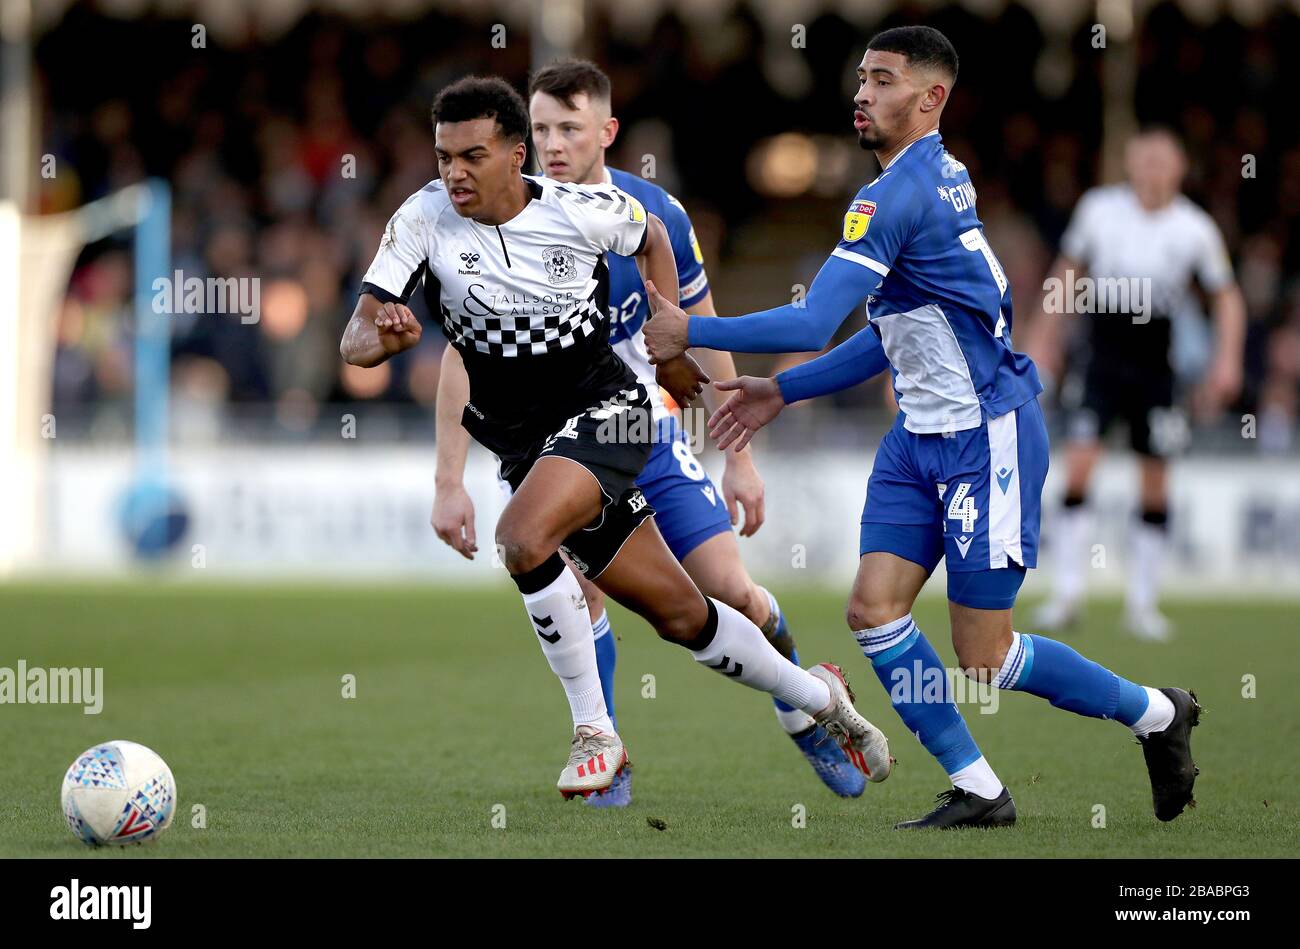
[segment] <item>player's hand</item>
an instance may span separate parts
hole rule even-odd
[[[748,537],[756,533],[765,520],[764,505],[765,487],[753,461],[752,453],[726,454],[726,463],[721,488],[733,527],[738,524],[740,509],[744,510],[745,519],[740,532],[741,536]]]
[[[1240,363],[1221,359],[1214,362],[1202,383],[1198,386],[1193,395],[1193,413],[1199,419],[1207,421],[1213,419],[1237,398],[1241,391],[1242,377]]]
[[[673,359],[658,363],[656,367],[656,380],[660,386],[667,390],[679,407],[687,407],[698,397],[710,380],[695,360],[688,354],[683,353]]]
[[[374,321],[378,334],[378,338],[386,354],[393,355],[413,347],[419,343],[423,329],[410,309],[401,304],[388,302],[383,304]]]
[[[436,491],[431,518],[431,523],[438,537],[467,559],[472,560],[478,548],[476,544],[474,504],[463,486],[458,485],[451,488],[440,489]]]
[[[735,392],[709,419],[710,434],[717,442],[720,451],[734,446],[734,451],[740,452],[750,441],[756,432],[775,418],[786,405],[776,379],[742,376],[735,379],[713,383],[717,390]]]
[[[647,299],[652,316],[644,325],[643,332],[651,364],[658,365],[685,353],[688,346],[688,335],[689,317],[680,307],[661,296],[652,280],[645,280]]]

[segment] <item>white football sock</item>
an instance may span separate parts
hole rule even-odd
[[[567,565],[555,580],[537,593],[522,594],[537,639],[550,666],[562,683],[570,705],[574,726],[589,725],[612,734],[614,729],[605,705],[598,671],[592,626],[581,586]]]
[[[1055,571],[1054,593],[1058,600],[1071,605],[1078,603],[1085,591],[1089,546],[1088,541],[1092,526],[1091,512],[1086,505],[1060,508],[1057,521],[1054,526],[1053,537],[1056,547],[1053,563]]]
[[[815,725],[815,721],[811,715],[799,709],[794,709],[787,711],[773,707],[781,727],[787,734],[794,735],[804,731]]]
[[[1155,609],[1158,597],[1160,577],[1167,537],[1166,527],[1139,521],[1135,523],[1131,541],[1131,564],[1128,571],[1127,606],[1130,612],[1139,614],[1149,612]]]
[[[1154,732],[1162,731],[1170,725],[1175,714],[1175,708],[1171,700],[1163,693],[1151,687],[1144,687],[1149,699],[1148,707],[1142,715],[1130,728],[1137,737],[1145,737]]]
[[[757,690],[766,692],[795,708],[813,716],[827,707],[832,699],[826,684],[782,657],[755,625],[737,610],[720,601],[708,598],[717,612],[717,627],[713,640],[702,651],[691,650],[696,661],[734,680]]]
[[[593,640],[598,640],[611,632],[611,625],[609,620],[607,611],[602,611],[599,617],[592,622],[593,636]]]
[[[954,786],[985,799],[996,799],[1002,792],[1003,784],[982,755],[974,762],[949,776]]]

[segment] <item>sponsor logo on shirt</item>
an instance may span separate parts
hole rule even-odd
[[[845,215],[843,233],[843,239],[847,242],[853,242],[861,239],[866,234],[872,218],[876,211],[876,203],[871,201],[859,200],[853,202]]]
[[[481,271],[476,265],[480,258],[480,254],[464,252],[459,255],[461,261],[464,269],[460,268],[457,269],[458,274],[465,275],[481,275]]]

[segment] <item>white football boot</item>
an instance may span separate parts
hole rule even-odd
[[[827,684],[831,695],[831,704],[815,717],[815,721],[835,738],[851,762],[874,784],[883,781],[890,775],[894,761],[889,752],[889,744],[885,735],[860,714],[853,705],[855,698],[839,666],[829,663],[822,663],[809,669],[809,673]]]
[[[629,763],[625,747],[617,734],[604,732],[592,726],[580,725],[575,729],[568,761],[557,783],[558,790],[566,800],[579,795],[585,798],[592,794],[602,794],[610,788],[616,776]]]

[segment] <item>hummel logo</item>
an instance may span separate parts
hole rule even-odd
[[[955,542],[963,559],[967,556],[968,550],[974,538],[974,535],[969,536],[963,535],[955,539]]]
[[[726,671],[727,667],[733,661],[725,653],[718,664],[709,666],[709,668],[721,671],[726,677],[737,677],[741,675],[743,671],[743,664],[736,662],[733,671]]]
[[[716,499],[714,490],[712,486],[704,487],[700,489],[711,505],[716,506]]]
[[[553,618],[549,615],[539,618],[529,613],[530,617],[533,621],[535,625],[535,630],[540,637],[549,643],[553,644],[561,638],[561,634],[557,631],[551,634],[548,634],[542,631],[553,625]]]
[[[1002,493],[1006,493],[1008,489],[1010,480],[1013,473],[1014,469],[1010,469],[1004,466],[996,472],[997,479],[1001,489]]]
[[[479,270],[475,265],[480,258],[480,254],[467,252],[458,255],[464,265],[465,269],[458,269],[458,273],[464,275],[481,275]]]

